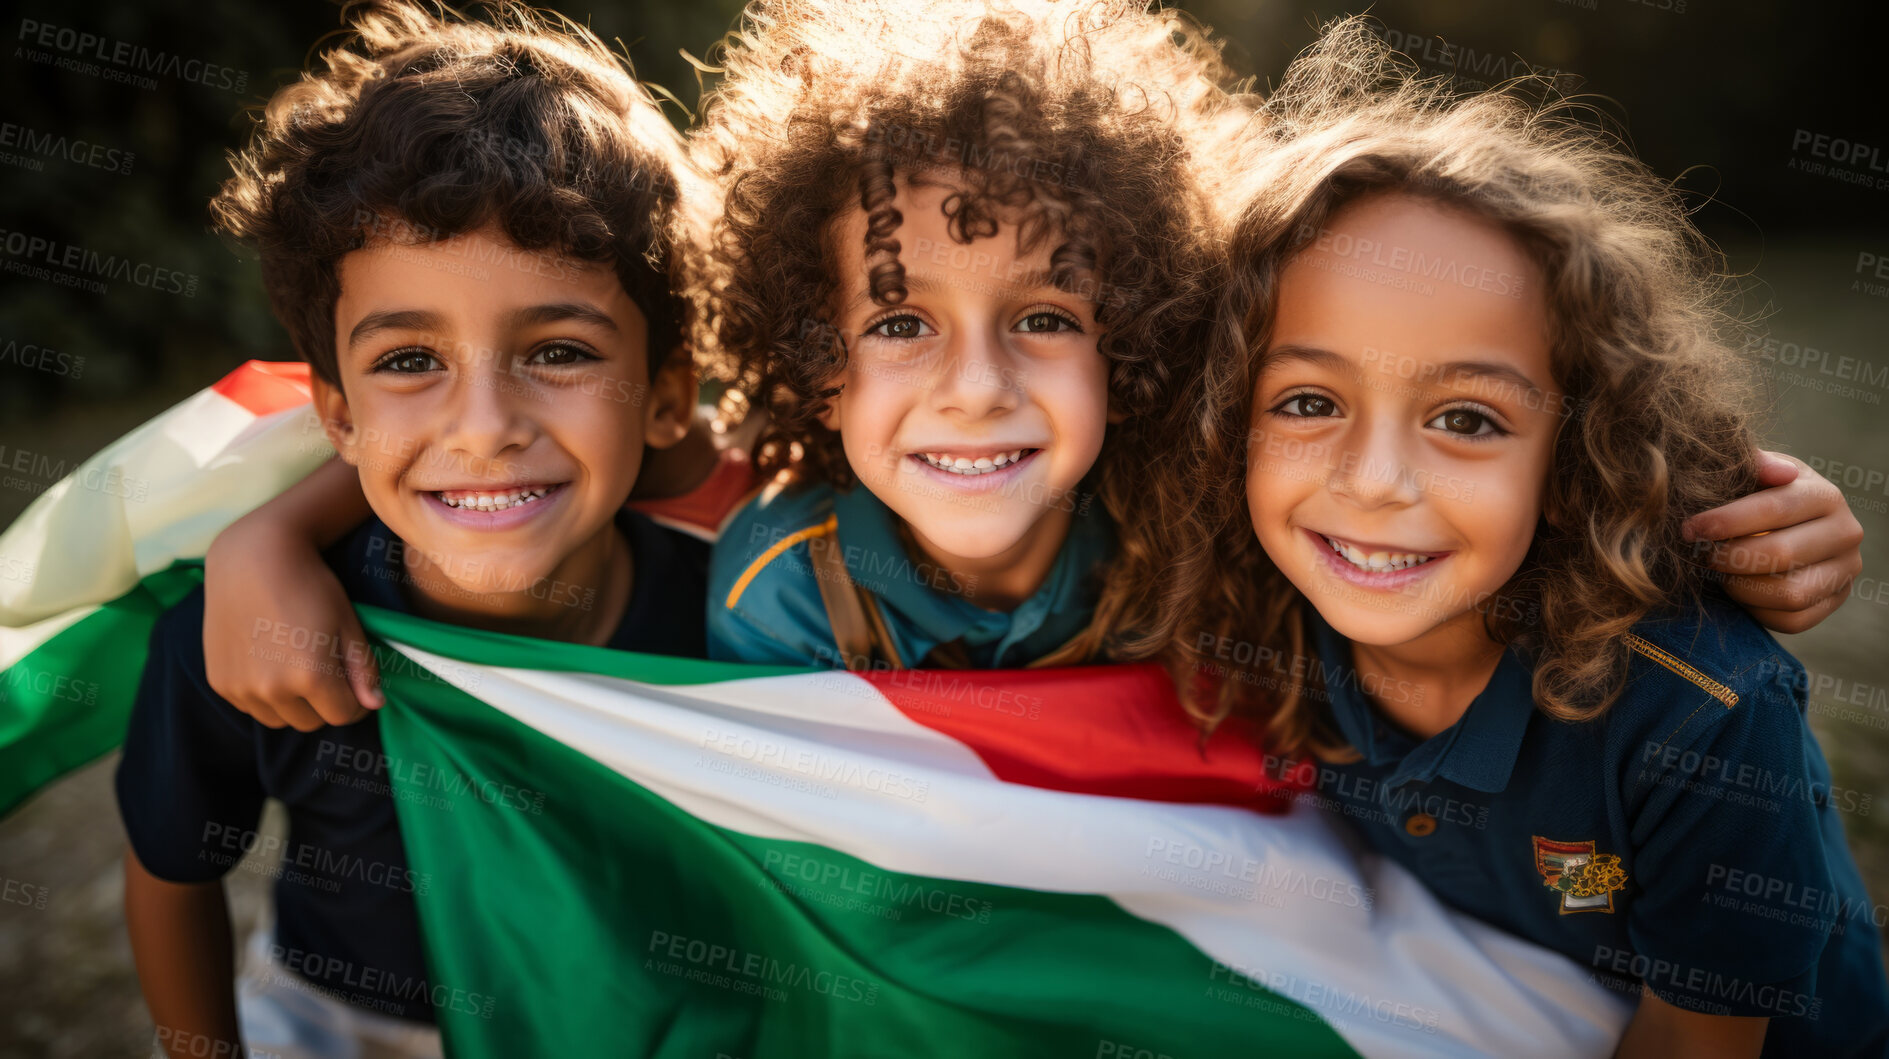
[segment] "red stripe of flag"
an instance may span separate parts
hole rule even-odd
[[[1169,677],[1158,665],[1141,664],[998,671],[948,670],[899,670],[858,672],[910,719],[970,747],[1001,780],[1048,789],[1167,802],[1216,804],[1282,812],[1289,804],[1288,795],[1306,785],[1278,778],[1270,772],[1257,725],[1242,718],[1228,718],[1206,739],[1180,706]]]
[[[253,360],[244,363],[210,388],[258,417],[311,402],[309,365],[299,362],[269,362]]]

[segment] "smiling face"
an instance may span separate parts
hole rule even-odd
[[[895,203],[904,220],[897,232],[908,295],[899,305],[881,306],[870,299],[864,255],[865,215],[856,209],[838,219],[831,237],[841,279],[835,320],[848,354],[822,422],[839,432],[848,461],[857,478],[909,526],[924,550],[950,569],[997,559],[1046,570],[1069,530],[1077,486],[1100,454],[1108,411],[1108,363],[1097,347],[1099,329],[1090,300],[1052,285],[1048,277],[1053,239],[1029,253],[1018,254],[1016,225],[1002,224],[992,236],[961,245],[950,236],[943,207],[953,187],[899,181]]]
[[[337,269],[341,288],[335,311],[340,391],[317,379],[316,404],[342,457],[359,469],[363,490],[374,511],[406,545],[405,559],[415,590],[461,606],[475,596],[492,609],[516,613],[538,585],[560,579],[589,588],[618,542],[611,523],[639,472],[645,447],[672,444],[686,429],[693,397],[689,360],[672,356],[651,383],[644,319],[609,265],[554,258],[517,249],[494,227],[442,242],[417,244],[376,243],[343,256]],[[466,268],[467,260],[496,263],[488,268]]]
[[[1502,229],[1451,207],[1397,193],[1363,199],[1341,210],[1315,242],[1283,268],[1270,340],[1260,359],[1249,447],[1247,493],[1254,528],[1269,557],[1339,633],[1360,644],[1404,646],[1436,634],[1481,636],[1478,608],[1518,570],[1534,536],[1563,405],[1550,369],[1550,335],[1540,270],[1518,242]]]

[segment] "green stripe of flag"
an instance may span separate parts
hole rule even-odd
[[[158,617],[202,582],[201,563],[181,562],[144,578],[138,587],[68,626],[0,673],[0,816],[10,811],[44,785],[118,747],[122,742],[147,655],[150,634]]]
[[[658,685],[690,685],[711,683],[736,678],[757,678],[827,671],[811,667],[751,664],[631,652],[591,645],[533,639],[466,627],[448,625],[370,605],[356,605],[366,631],[373,636],[410,645],[428,652],[485,666],[567,672],[582,672]],[[390,664],[405,665],[404,659],[395,659]]]

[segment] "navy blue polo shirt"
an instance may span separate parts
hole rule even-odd
[[[1632,995],[1642,982],[1668,1003],[1708,1014],[1770,1017],[1764,1055],[1883,1055],[1889,1047],[1889,998],[1877,925],[1880,919],[1844,839],[1842,816],[1869,808],[1870,795],[1837,787],[1806,720],[1804,668],[1744,612],[1716,599],[1697,612],[1644,621],[1632,628],[1626,689],[1600,720],[1560,722],[1534,709],[1528,659],[1511,649],[1458,723],[1428,739],[1413,738],[1379,714],[1368,695],[1395,696],[1398,687],[1360,685],[1347,642],[1313,612],[1308,617],[1334,721],[1362,759],[1352,764],[1322,764],[1306,800],[1353,820],[1374,848],[1408,868],[1445,902],[1592,967],[1597,981]]]
[[[376,713],[355,724],[305,732],[264,727],[217,696],[207,685],[202,647],[203,594],[198,588],[158,619],[116,778],[117,798],[129,841],[140,863],[156,877],[181,884],[218,881],[264,838],[257,832],[264,798],[276,798],[287,808],[288,827],[274,884],[276,958],[304,979],[335,997],[373,1011],[420,1022],[435,1022],[432,997],[449,998],[469,983],[428,983],[413,897],[433,885],[427,874],[409,869],[397,821]],[[615,519],[635,558],[631,597],[608,647],[644,652],[702,657],[707,544],[626,510]],[[371,519],[325,556],[352,600],[397,611],[409,610],[400,587],[406,579],[396,539],[379,519]],[[269,651],[269,636],[258,636],[254,648]]]
[[[1090,623],[1099,590],[1098,571],[1114,548],[1108,517],[1083,494],[1065,497],[1073,517],[1068,535],[1042,587],[1011,609],[997,610],[980,605],[977,584],[910,554],[901,539],[899,517],[865,487],[841,490],[822,484],[765,490],[737,512],[722,529],[711,560],[707,645],[712,658],[742,662],[843,666],[820,592],[814,549],[839,549],[850,577],[873,594],[902,660],[914,667],[939,645],[961,643],[975,668],[1021,667],[1062,647]]]

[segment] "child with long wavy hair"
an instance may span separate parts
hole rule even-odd
[[[1889,998],[1870,901],[1845,842],[1838,811],[1859,806],[1857,793],[1836,786],[1807,722],[1804,671],[1755,621],[1720,596],[1684,521],[1749,490],[1758,478],[1745,367],[1726,340],[1725,285],[1675,191],[1566,106],[1530,104],[1515,90],[1463,97],[1416,75],[1360,23],[1339,23],[1295,63],[1265,108],[1266,133],[1250,157],[1250,195],[1230,234],[1230,275],[1208,368],[1177,418],[1194,420],[1202,443],[1177,463],[1195,498],[1164,519],[1184,536],[1171,577],[1182,593],[1161,615],[1193,711],[1208,724],[1234,712],[1265,719],[1281,771],[1360,826],[1370,846],[1415,872],[1446,901],[1571,957],[1640,998],[1620,1055],[1881,1054],[1889,1037]]]
[[[718,344],[736,368],[736,393],[759,395],[770,417],[755,462],[779,480],[723,528],[711,578],[710,653],[739,660],[865,666],[1009,667],[1087,660],[1102,651],[1113,614],[1148,585],[1103,584],[1114,528],[1151,491],[1178,486],[1146,475],[1145,459],[1177,382],[1197,375],[1217,277],[1210,175],[1200,165],[1251,116],[1209,40],[1183,16],[1133,3],[929,3],[768,0],[753,5],[719,57],[725,78],[706,105],[694,142],[723,190],[723,213],[707,247]]]

